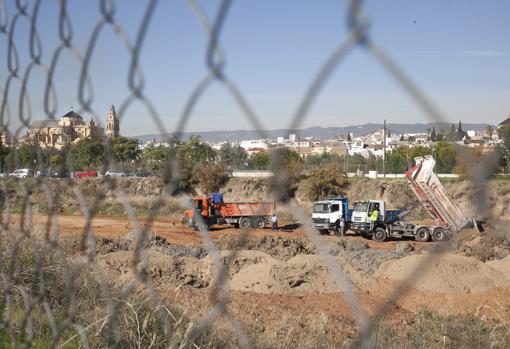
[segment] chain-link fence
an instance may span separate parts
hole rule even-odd
[[[184,290],[170,302],[165,291],[153,277],[164,272],[153,264],[153,250],[164,243],[157,235],[159,217],[164,213],[169,197],[179,201],[180,162],[177,156],[167,157],[164,186],[141,219],[122,182],[110,177],[98,178],[92,190],[76,179],[64,178],[57,180],[42,177],[31,180],[13,180],[1,177],[2,199],[0,251],[0,345],[19,347],[209,347],[230,345],[250,348],[256,341],[228,305],[232,295],[228,286],[231,264],[248,240],[248,232],[240,230],[235,237],[237,249],[225,255],[219,249],[206,225],[200,225],[200,251],[208,256],[215,272],[206,293],[210,306],[200,319],[184,310],[193,308],[194,298],[186,298]],[[139,3],[142,20],[133,38],[117,18],[116,7],[125,3],[102,0],[98,1],[99,15],[83,51],[78,48],[72,22],[77,14],[68,12],[68,1],[58,1],[58,42],[55,48],[47,46],[40,27],[40,13],[47,3],[40,0],[0,2],[0,38],[2,63],[0,116],[2,135],[10,134],[19,139],[35,119],[31,113],[31,94],[42,93],[30,88],[34,74],[43,74],[45,83],[42,109],[46,119],[57,120],[58,98],[56,71],[64,55],[70,55],[77,62],[79,78],[75,86],[79,104],[75,111],[93,115],[95,120],[101,120],[102,111],[94,110],[91,67],[91,61],[102,33],[110,28],[129,54],[130,62],[126,77],[128,92],[117,111],[121,123],[129,107],[136,102],[144,106],[146,111],[143,122],[151,122],[166,139],[171,131],[174,143],[189,125],[194,109],[213,83],[219,84],[230,94],[260,138],[268,138],[260,119],[230,73],[226,62],[227,48],[222,46],[222,33],[230,13],[231,1],[221,1],[214,18],[210,19],[197,1],[189,0],[188,5],[207,39],[204,62],[207,71],[182,103],[184,107],[174,130],[166,129],[164,120],[145,91],[145,82],[140,58],[153,16],[158,9],[158,0]],[[339,264],[328,245],[328,240],[313,229],[309,212],[292,200],[291,179],[276,151],[272,157],[271,168],[275,174],[270,189],[273,199],[304,228],[305,235],[321,257],[336,285],[340,296],[347,304],[359,335],[349,342],[354,346],[369,347],[377,345],[376,329],[410,288],[397,287],[369,311],[360,301],[360,294],[344,267]],[[445,122],[445,118],[400,67],[372,38],[361,0],[348,2],[348,16],[345,21],[348,32],[318,70],[289,121],[288,131],[299,130],[327,80],[355,48],[360,48],[397,82],[405,93],[435,122]],[[134,233],[125,250],[128,263],[121,289],[112,286],[112,276],[99,257],[102,248],[122,249],[114,238],[101,238],[96,235],[93,221],[99,215],[104,201],[114,196],[120,210],[128,219]],[[472,183],[477,189],[474,215],[491,216],[487,179],[490,158],[484,162],[473,163]],[[60,203],[64,195],[72,196],[79,208],[80,224],[72,231],[80,238],[77,246],[65,246],[60,241],[67,236],[65,218]],[[452,247],[453,240],[432,244],[418,268],[405,279],[403,284],[411,284],[423,276],[442,252]],[[15,33],[21,27],[28,29],[28,42],[15,41]],[[103,171],[114,161],[108,141]],[[74,170],[74,153],[67,152],[65,162],[70,172]],[[29,61],[23,64],[18,52],[22,46],[28,50]],[[219,323],[228,329],[226,338],[214,334]],[[22,154],[12,146],[13,160],[20,167]],[[362,169],[379,168],[381,164],[375,163]],[[40,151],[35,166],[42,163]]]

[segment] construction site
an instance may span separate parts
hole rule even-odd
[[[0,349],[34,349],[369,348],[393,349],[414,348],[510,348],[510,118],[508,105],[510,9],[509,1],[274,1],[118,1],[110,0],[84,1],[0,0]]]
[[[506,347],[510,335],[504,324],[510,320],[510,249],[504,217],[509,214],[510,183],[502,180],[488,181],[486,196],[490,210],[483,212],[471,204],[480,191],[468,181],[450,181],[442,185],[431,170],[422,170],[424,189],[435,187],[435,196],[444,195],[441,202],[430,203],[434,197],[420,196],[418,178],[413,167],[409,179],[385,180],[357,179],[349,183],[344,197],[354,202],[365,202],[370,198],[401,214],[403,223],[381,219],[378,224],[387,223],[385,239],[353,231],[350,222],[342,235],[336,228],[325,232],[311,227],[313,202],[303,197],[298,188],[295,201],[306,213],[306,221],[295,220],[283,205],[272,203],[269,181],[262,179],[233,179],[222,189],[223,195],[200,198],[161,196],[163,188],[156,178],[138,180],[117,178],[112,183],[116,189],[105,191],[100,179],[81,180],[78,184],[80,198],[61,181],[45,181],[46,191],[60,192],[53,207],[44,207],[46,193],[39,186],[27,184],[31,193],[29,203],[22,204],[23,196],[15,182],[9,184],[10,190],[4,200],[4,224],[20,234],[29,228],[37,242],[52,241],[57,244],[62,261],[77,263],[87,256],[94,256],[87,269],[111,290],[125,290],[132,287],[135,294],[158,292],[161,301],[180,314],[191,323],[207,316],[219,301],[235,317],[250,341],[258,347],[320,346],[359,346],[360,326],[356,317],[381,318],[376,332],[378,345],[393,342],[397,347],[422,344],[432,345],[441,339],[447,347],[468,347],[473,339],[465,334],[467,323],[484,333],[476,347],[488,342],[495,347]],[[230,319],[222,316],[206,331],[213,346],[239,346]],[[427,238],[416,235],[417,227],[410,236],[399,236],[389,224],[409,226],[430,228]],[[88,227],[87,212],[80,209],[80,199],[93,206],[99,192],[102,196]],[[409,337],[416,326],[431,327],[429,337]],[[17,240],[4,235],[2,249],[12,249]],[[440,226],[449,231],[447,237],[433,238],[433,230]],[[353,312],[349,292],[359,301],[359,313]],[[264,224],[243,224],[242,214],[256,222],[265,218]],[[157,202],[160,208],[159,215],[145,216]],[[278,218],[278,228],[272,229],[270,222],[273,212]],[[120,190],[128,199],[129,205],[117,199]],[[52,223],[44,213],[48,210],[56,212]],[[137,285],[132,282],[140,277],[140,270],[144,270],[143,282]],[[332,264],[340,270],[346,281],[340,281]],[[180,335],[179,344],[189,335],[185,327]],[[466,218],[477,214],[478,225]],[[200,343],[200,337],[193,336],[190,343]],[[449,215],[447,210],[455,210],[460,216]],[[356,208],[350,211],[351,218],[356,216]],[[455,229],[446,219],[459,224]]]

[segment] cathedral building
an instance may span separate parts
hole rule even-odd
[[[113,105],[111,105],[106,119],[106,130],[95,123],[93,119],[86,121],[83,117],[72,110],[63,116],[58,120],[48,120],[34,121],[21,141],[25,143],[35,143],[44,148],[52,147],[57,149],[61,149],[88,137],[96,137],[101,139],[105,136],[111,139],[119,136],[119,122]]]
[[[114,106],[112,104],[107,115],[106,122],[106,135],[110,140],[119,136],[119,121],[116,114]]]

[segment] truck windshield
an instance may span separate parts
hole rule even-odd
[[[317,203],[313,205],[313,213],[328,213],[329,211],[328,204],[326,203]]]
[[[367,212],[368,208],[368,203],[366,202],[358,202],[354,204],[353,211],[360,212]]]

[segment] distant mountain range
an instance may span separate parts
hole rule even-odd
[[[382,128],[384,124],[368,123],[368,124],[340,127],[311,127],[290,132],[286,129],[266,130],[265,133],[269,138],[274,139],[278,137],[288,137],[289,133],[294,133],[300,136],[301,138],[308,137],[324,140],[347,134],[352,132],[356,136],[362,136],[376,131]],[[233,131],[215,131],[193,132],[186,132],[182,133],[181,140],[187,140],[191,135],[199,136],[203,141],[215,142],[228,141],[232,142],[251,139],[259,139],[263,137],[257,130],[235,130]],[[452,124],[448,123],[426,123],[404,124],[395,124],[391,123],[387,125],[387,129],[395,133],[417,133],[426,132],[427,129],[435,127],[437,132],[443,130],[446,132],[450,129]],[[169,137],[171,134],[148,134],[134,137],[145,143],[145,142],[154,140],[158,141]],[[464,131],[472,130],[481,131],[489,124],[479,124],[463,123],[462,127]]]

